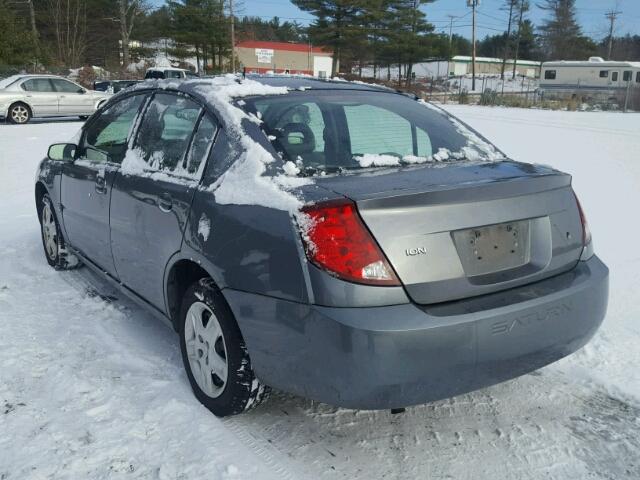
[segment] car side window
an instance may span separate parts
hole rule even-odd
[[[81,91],[81,87],[73,83],[66,80],[60,79],[52,79],[52,82],[57,92],[70,93],[78,93]]]
[[[170,79],[175,78],[173,79],[178,79],[182,78],[182,72],[173,70],[166,70],[165,73],[165,77],[166,79]]]
[[[201,173],[214,141],[218,128],[218,122],[208,115],[204,114],[199,124],[191,142],[191,146],[188,154],[186,164],[183,168],[186,169],[186,174],[191,177],[198,179],[201,177]]]
[[[28,80],[24,82],[21,86],[24,90],[34,92],[53,92],[54,90],[53,86],[49,78],[34,78]]]
[[[142,95],[135,95],[126,98],[108,107],[95,118],[88,127],[85,132],[80,154],[91,160],[100,161],[104,156],[92,156],[93,150],[98,150],[108,154],[112,162],[121,163],[126,153],[128,137],[137,114],[146,96]]]
[[[139,127],[135,146],[137,153],[150,169],[183,175],[185,174],[185,157],[192,135],[201,112],[201,107],[195,102],[184,96],[163,93],[159,93],[154,96],[147,109]]]

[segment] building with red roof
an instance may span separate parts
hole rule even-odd
[[[246,73],[266,73],[305,74],[323,78],[331,76],[332,59],[333,53],[325,48],[312,46],[308,44],[280,42],[246,40],[236,44],[236,54],[242,67]]]

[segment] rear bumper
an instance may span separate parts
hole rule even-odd
[[[595,256],[567,273],[530,285],[495,294],[428,307],[411,304],[366,308],[334,308],[301,304],[227,289],[223,291],[236,316],[246,341],[257,376],[273,387],[316,400],[349,408],[382,409],[413,405],[453,396],[507,380],[537,369],[570,354],[585,345],[595,333],[605,316],[608,299],[608,268]]]

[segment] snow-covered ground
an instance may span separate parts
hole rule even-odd
[[[640,479],[640,257],[635,242],[640,236],[637,210],[640,203],[640,114],[580,113],[446,106],[516,159],[553,165],[574,174],[574,186],[587,212],[599,254],[611,267],[611,304],[604,326],[589,346],[566,360],[510,382],[448,400],[411,408],[401,415],[340,409],[283,394],[275,394],[268,403],[245,415],[223,420],[215,418],[192,397],[182,366],[175,334],[84,269],[58,273],[48,267],[43,255],[33,201],[33,170],[51,142],[72,138],[80,123],[55,121],[19,126],[0,125],[0,480],[148,478],[157,479],[326,479],[431,478],[478,479]]]

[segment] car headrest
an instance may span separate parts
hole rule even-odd
[[[310,153],[314,151],[316,145],[314,133],[306,123],[290,123],[279,129],[277,137],[279,142],[282,147],[291,158],[295,158],[295,156]]]

